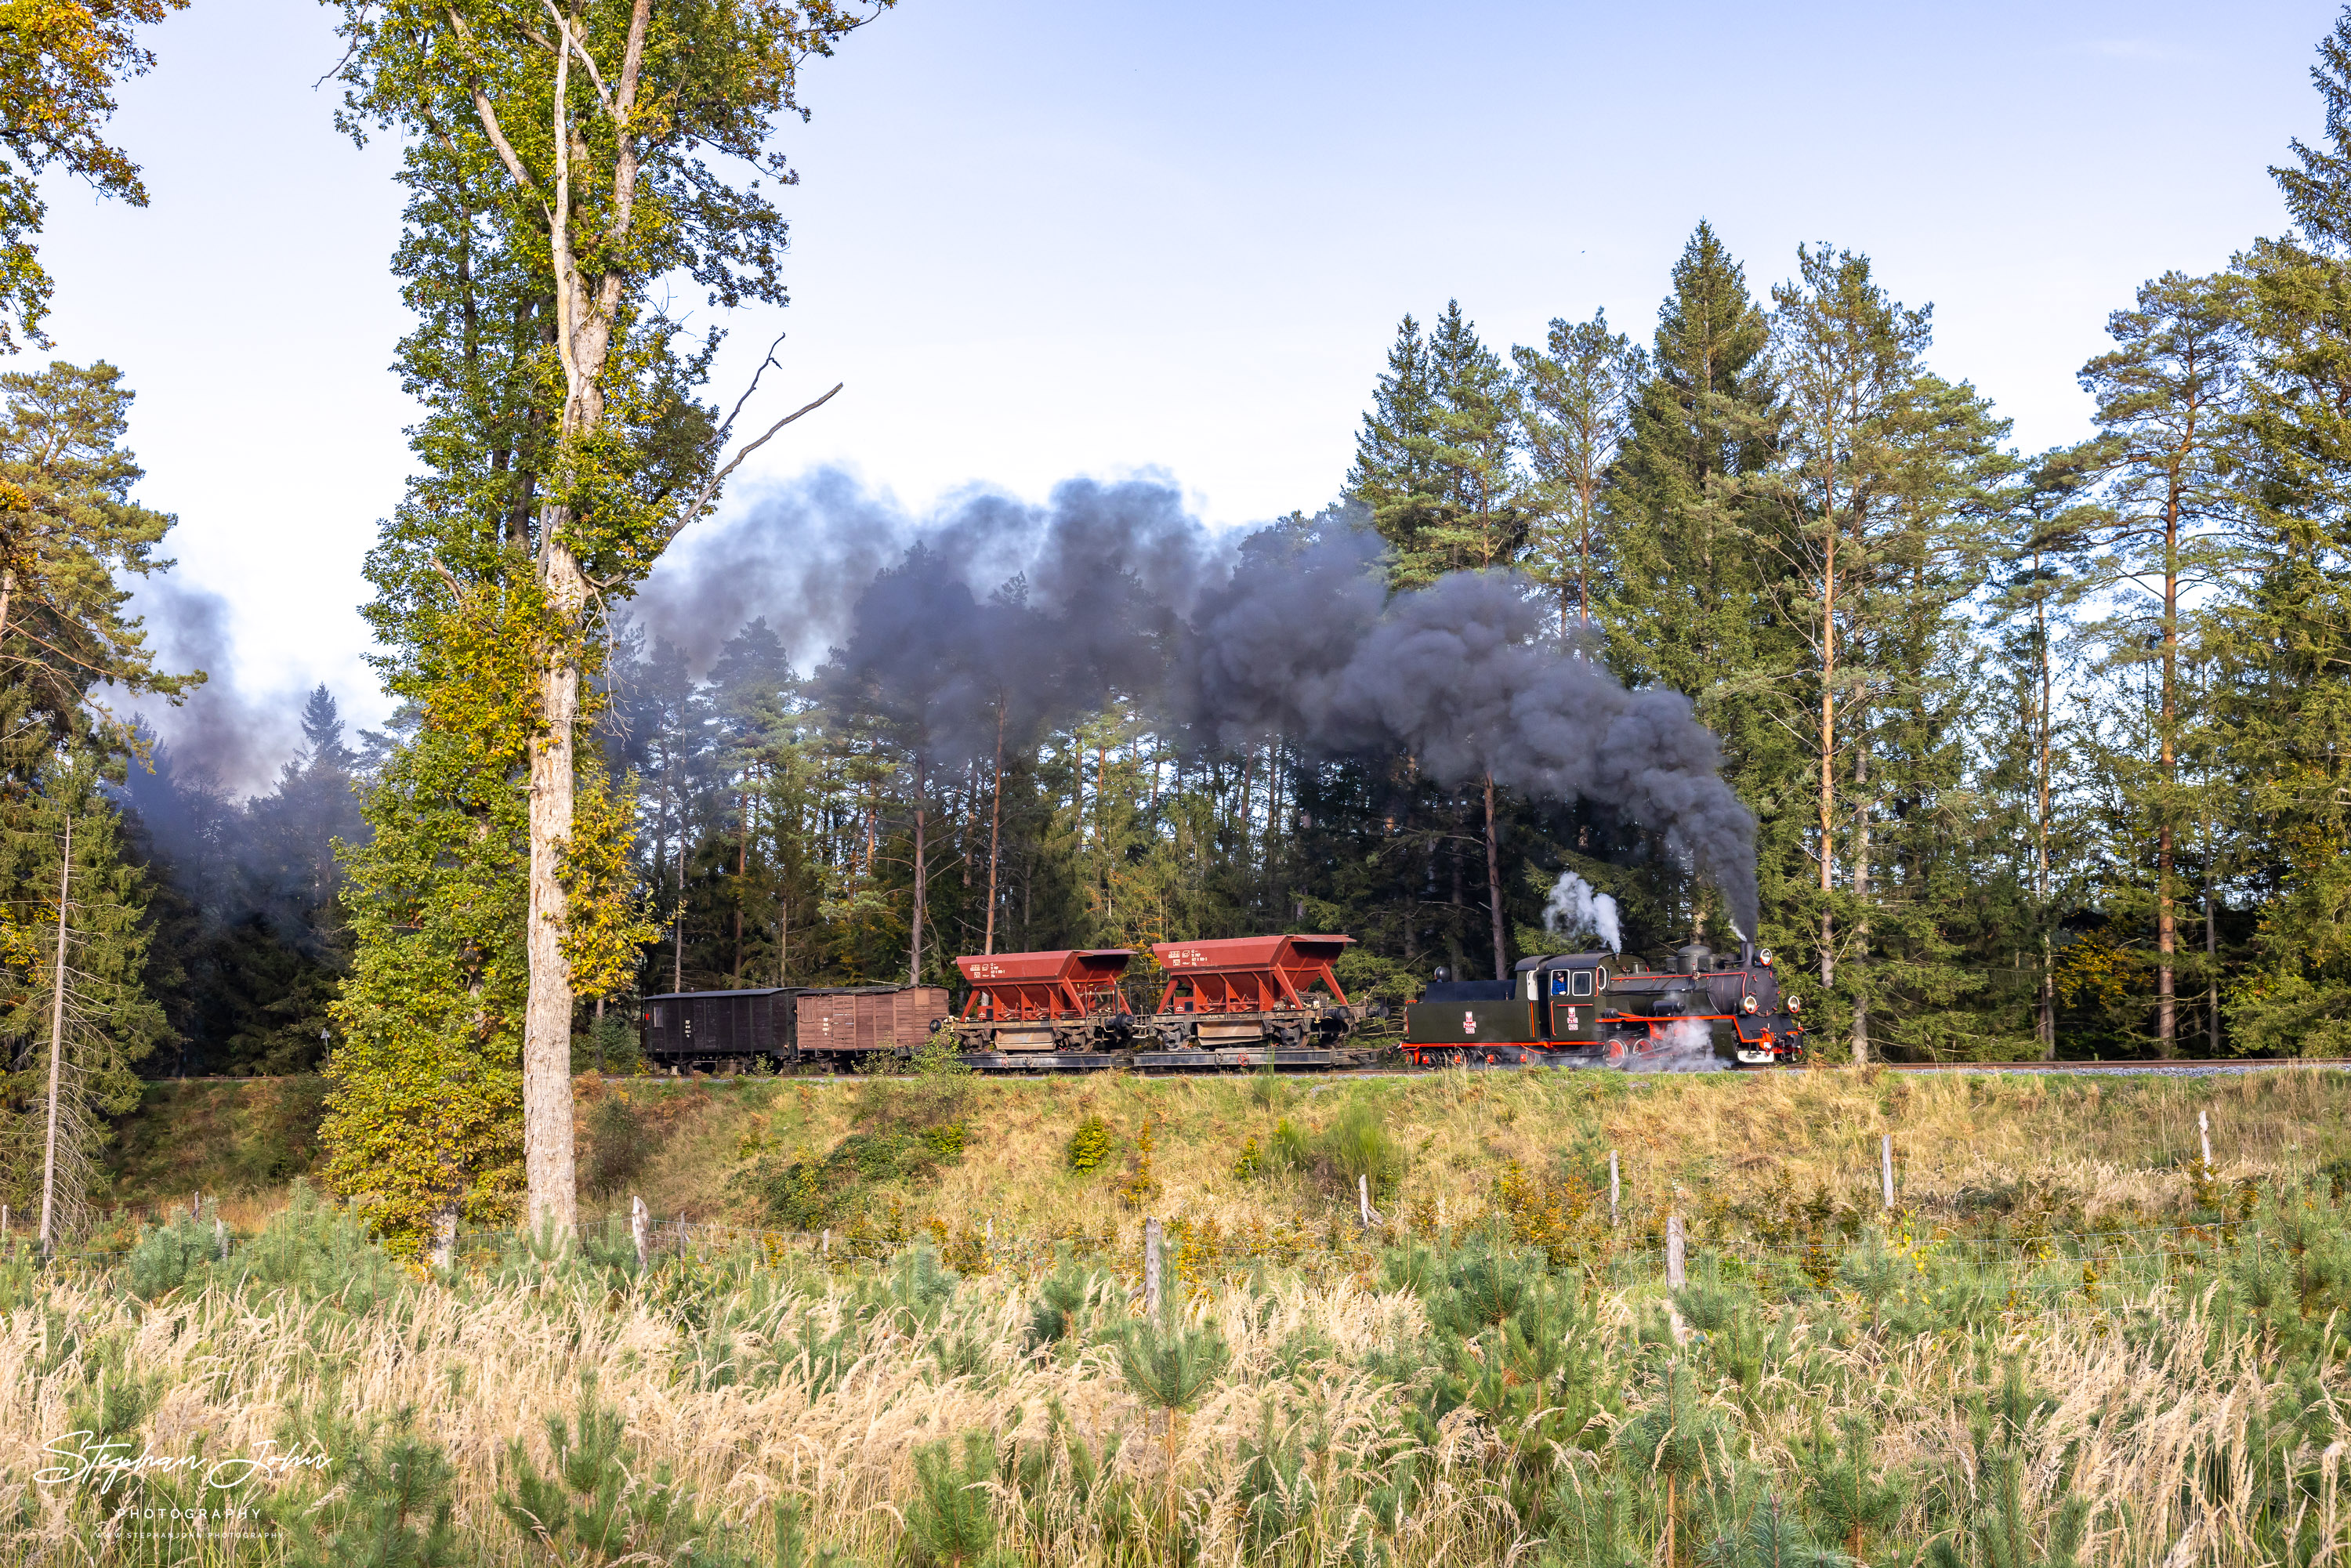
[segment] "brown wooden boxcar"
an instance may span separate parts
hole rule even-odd
[[[849,988],[801,990],[797,998],[794,1040],[799,1060],[845,1056],[879,1051],[911,1051],[923,1046],[935,1024],[950,1015],[949,994],[945,988],[923,986]]]

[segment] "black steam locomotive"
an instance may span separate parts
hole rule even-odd
[[[1659,1066],[1770,1066],[1801,1061],[1804,1046],[1797,998],[1782,997],[1770,951],[1743,943],[1734,956],[1696,943],[1678,949],[1672,967],[1659,970],[1613,953],[1586,953],[1530,957],[1520,962],[1510,981],[1432,983],[1418,1002],[1406,1005],[1403,1051],[1414,1065],[1493,1065],[1544,1061],[1558,1065]]]

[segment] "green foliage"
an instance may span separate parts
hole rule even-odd
[[[1379,1103],[1371,1097],[1351,1098],[1317,1141],[1317,1154],[1344,1188],[1353,1191],[1360,1178],[1367,1178],[1374,1196],[1384,1198],[1395,1194],[1406,1166],[1404,1147],[1388,1129]]]
[[[444,1448],[419,1436],[405,1414],[389,1423],[345,1417],[325,1410],[312,1417],[297,1416],[286,1436],[284,1449],[299,1459],[325,1459],[325,1466],[301,1470],[308,1483],[282,1490],[270,1511],[286,1543],[286,1568],[458,1568],[474,1561],[474,1549],[461,1541],[453,1516],[454,1470]]]
[[[1266,1164],[1255,1135],[1251,1134],[1246,1138],[1232,1169],[1233,1178],[1238,1181],[1253,1180],[1264,1174]]]
[[[195,1216],[178,1211],[165,1227],[141,1226],[139,1238],[126,1260],[126,1284],[132,1293],[151,1302],[184,1285],[193,1278],[201,1278],[217,1246],[213,1227]]]
[[[737,1568],[749,1561],[726,1542],[716,1520],[700,1513],[692,1492],[673,1480],[664,1465],[640,1475],[625,1437],[626,1416],[599,1405],[593,1380],[586,1380],[572,1421],[550,1415],[545,1427],[550,1469],[543,1475],[522,1440],[510,1442],[504,1463],[506,1485],[497,1497],[498,1511],[540,1560],[562,1564],[656,1561],[680,1568]]]
[[[914,1490],[905,1511],[906,1550],[912,1568],[978,1568],[999,1561],[992,1494],[997,1469],[993,1436],[983,1430],[964,1434],[960,1466],[955,1457],[955,1446],[944,1439],[919,1447],[914,1453]],[[1017,1554],[1004,1553],[1001,1558],[1008,1563],[1019,1561]]]
[[[1865,1421],[1850,1416],[1839,1424],[1843,1446],[1834,1448],[1817,1425],[1804,1468],[1806,1507],[1829,1539],[1844,1542],[1850,1555],[1860,1559],[1867,1537],[1887,1531],[1908,1501],[1908,1491],[1899,1478],[1881,1474],[1874,1454],[1874,1436]]]
[[[389,1301],[400,1291],[402,1275],[393,1258],[352,1212],[326,1203],[298,1177],[289,1191],[287,1206],[269,1219],[255,1238],[235,1247],[222,1271],[223,1283],[258,1295],[284,1290],[306,1301],[326,1303],[356,1316]]]
[[[1095,1276],[1064,1270],[1047,1277],[1041,1282],[1029,1318],[1029,1343],[1032,1348],[1057,1346],[1077,1331],[1081,1314],[1084,1312],[1095,1287]]]
[[[1066,1147],[1064,1160],[1065,1167],[1077,1176],[1090,1174],[1108,1163],[1113,1149],[1113,1137],[1108,1123],[1098,1114],[1088,1113],[1072,1133]]]

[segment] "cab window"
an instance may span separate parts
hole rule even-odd
[[[1578,970],[1573,972],[1573,995],[1577,998],[1590,998],[1593,994],[1593,973],[1588,970]]]
[[[1551,976],[1551,995],[1555,998],[1569,996],[1569,974],[1564,971],[1553,971]]]

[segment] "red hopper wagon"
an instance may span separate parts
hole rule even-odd
[[[965,1052],[1093,1052],[1124,1046],[1132,1012],[1119,983],[1134,954],[1127,948],[960,956],[956,962],[971,992],[954,1026]]]
[[[1134,1061],[1138,1067],[1261,1066],[1330,1066],[1351,1064],[1356,1053],[1340,1048],[1372,1009],[1349,1003],[1332,966],[1353,939],[1338,935],[1285,935],[1153,945],[1152,955],[1167,979],[1155,1012],[1135,1023],[1143,1040]]]

